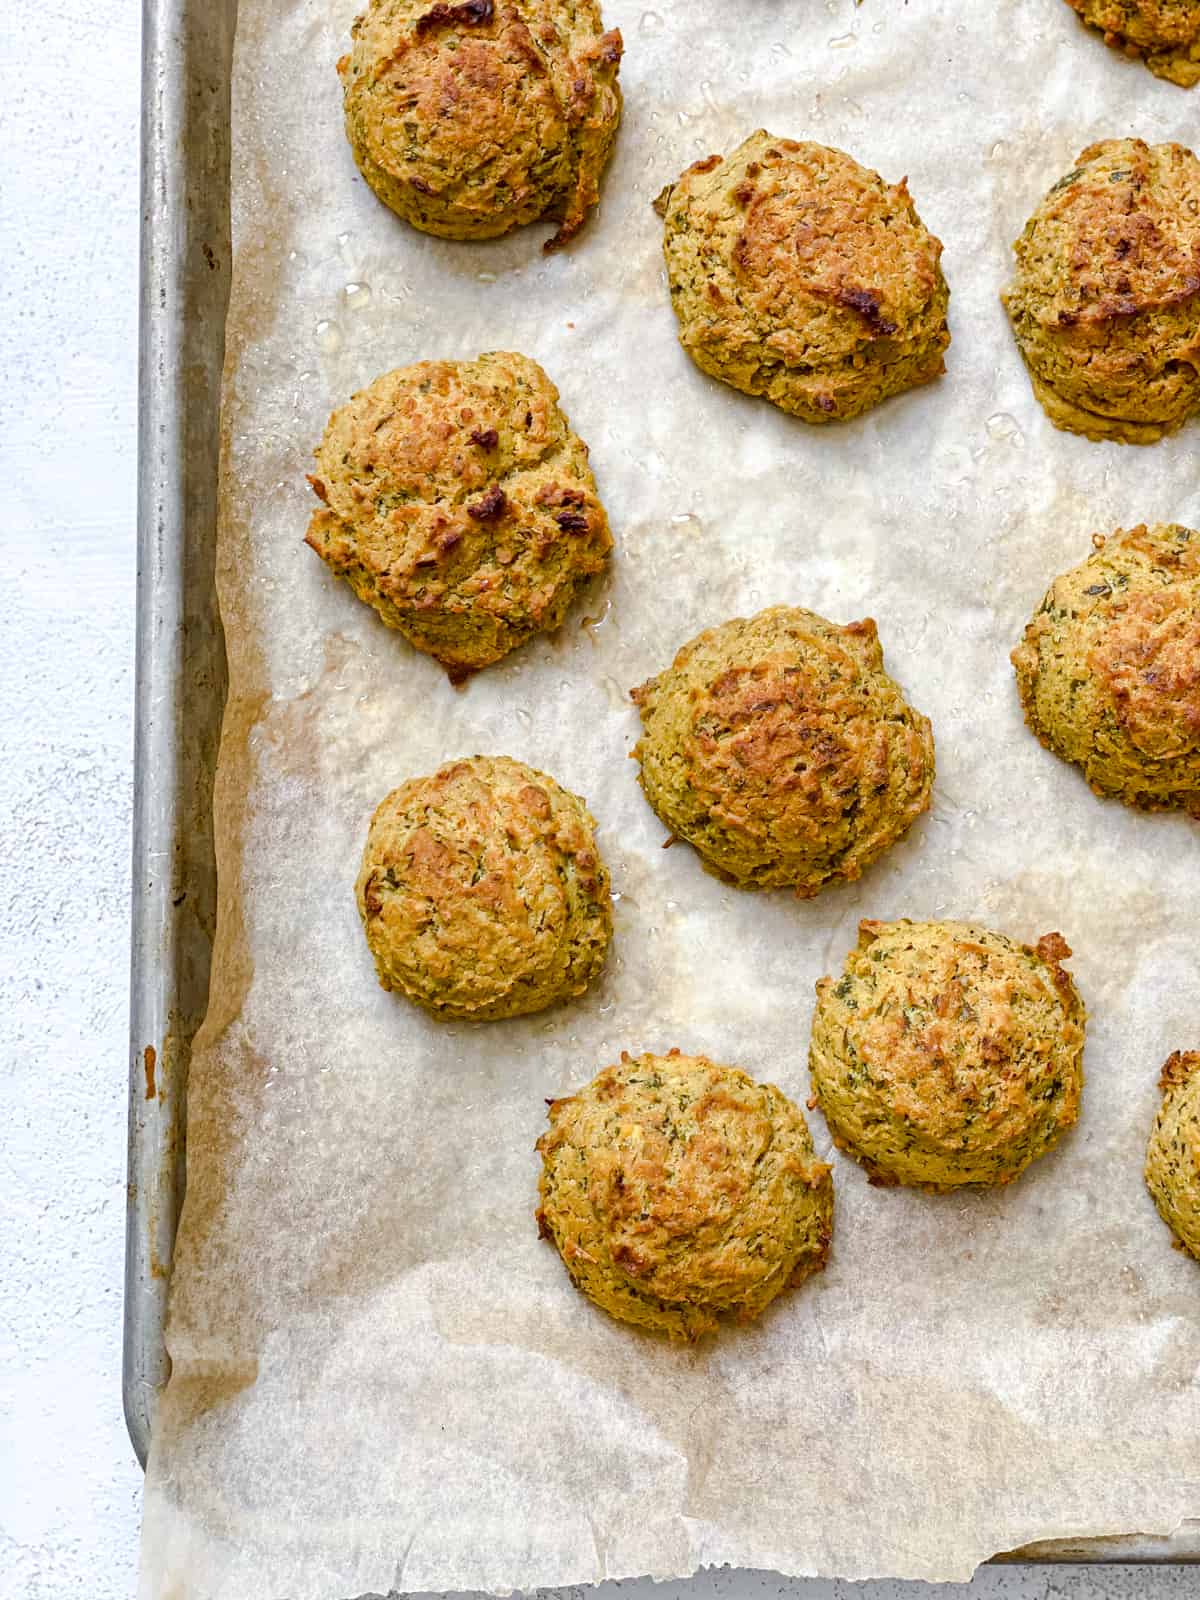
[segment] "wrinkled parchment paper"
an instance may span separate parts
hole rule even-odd
[[[1195,428],[1150,450],[1098,444],[1052,431],[1034,402],[997,299],[1023,219],[1084,144],[1109,134],[1188,139],[1200,101],[1105,50],[1058,0],[864,0],[608,0],[606,19],[624,30],[626,117],[600,211],[568,252],[544,259],[541,226],[489,246],[430,241],[397,222],[364,188],[342,135],[336,61],[355,0],[243,0],[235,86],[235,281],[229,327],[221,583],[233,678],[217,799],[222,899],[212,1010],[191,1075],[188,1197],[176,1257],[169,1341],[174,1373],[159,1414],[146,1490],[143,1593],[154,1600],[333,1600],[367,1591],[522,1588],[731,1563],[798,1573],[962,1578],[991,1553],[1049,1536],[1167,1531],[1200,1506],[1198,1268],[1170,1246],[1140,1180],[1158,1066],[1171,1049],[1200,1044],[1196,951],[1200,842],[1194,824],[1101,803],[1022,728],[1007,653],[1052,576],[1085,556],[1090,533],[1141,520],[1200,521]],[[532,1221],[544,1101],[585,1081],[623,1049],[682,1047],[740,1064],[803,1102],[814,980],[840,965],[860,916],[975,917],[1026,939],[1061,928],[1091,1014],[1083,1115],[1077,1130],[1008,1191],[941,1197],[877,1189],[835,1154],[836,1232],[829,1270],[750,1328],[683,1350],[616,1325],[580,1298]],[[303,549],[311,452],[330,409],[395,364],[518,348],[545,364],[591,454],[618,543],[611,577],[562,629],[456,691]],[[700,627],[783,600],[879,624],[890,668],[935,726],[939,772],[934,809],[861,883],[804,902],[723,888],[683,845],[666,854],[627,757],[638,731],[627,693]],[[910,189],[945,250],[954,339],[944,380],[838,429],[813,430],[701,376],[676,347],[651,199],[687,163],[760,127],[839,145]],[[580,1004],[508,1025],[440,1026],[377,988],[352,895],[370,811],[401,779],[477,750],[523,757],[589,798],[619,897],[608,975]]]

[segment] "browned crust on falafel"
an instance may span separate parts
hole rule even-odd
[[[1200,80],[1200,0],[1066,0],[1084,24],[1100,32],[1109,47],[1133,59],[1142,59],[1152,73],[1185,88],[1194,87]]]
[[[1097,537],[1088,560],[1056,578],[1011,655],[1026,723],[1048,749],[1080,767],[1094,792],[1144,810],[1182,809],[1200,817],[1200,533],[1178,524],[1143,525]]]
[[[1060,964],[1071,952],[1059,933],[1044,935],[1033,948],[987,928],[952,922],[903,921],[864,921],[840,977],[819,980],[810,1049],[813,1090],[836,1143],[862,1165],[874,1183],[912,1185],[937,1191],[1010,1182],[1050,1148],[1078,1116],[1086,1013],[1070,976]]]
[[[870,619],[840,627],[802,608],[781,606],[707,630],[682,648],[670,667],[631,692],[644,726],[636,752],[645,797],[672,834],[692,843],[708,869],[742,887],[792,887],[799,896],[812,896],[829,882],[853,879],[905,832],[929,804],[935,766],[930,722],[910,707],[886,671],[875,625]]]
[[[490,353],[469,362],[423,362],[383,375],[333,415],[317,452],[318,474],[308,479],[322,504],[311,519],[306,542],[386,623],[440,662],[455,681],[502,658],[534,634],[558,628],[582,587],[605,566],[613,542],[583,444],[558,406],[558,391],[535,361],[513,353]]]
[[[1095,438],[1147,444],[1181,427],[1200,407],[1200,163],[1186,146],[1127,139],[1103,141],[1083,149],[1073,170],[1051,188],[1015,244],[1016,276],[1002,297],[1038,398],[1054,425]]]
[[[383,799],[372,818],[356,888],[360,916],[381,984],[444,1019],[495,1020],[532,1013],[582,993],[602,969],[612,928],[609,880],[586,805],[548,776],[509,757],[476,757],[447,764],[431,775],[409,780]]]
[[[761,129],[727,157],[716,155],[692,164],[654,203],[664,221],[664,252],[681,344],[701,369],[749,394],[758,394],[807,421],[820,423],[854,417],[886,397],[938,377],[950,338],[947,322],[948,290],[940,267],[941,243],[924,228],[903,181],[891,185],[838,149],[773,137]]]
[[[558,248],[575,234],[599,198],[599,179],[610,154],[622,110],[617,74],[623,48],[619,30],[604,32],[597,0],[479,0],[429,6],[427,0],[373,0],[352,26],[353,48],[337,65],[344,87],[346,129],[359,169],[381,200],[417,228],[450,239],[493,238],[546,215],[557,219],[560,227],[545,248]]]
[[[817,1160],[803,1115],[776,1087],[757,1084],[740,1070],[673,1050],[664,1055],[626,1053],[576,1094],[549,1101],[550,1128],[537,1143],[543,1162],[537,1218],[540,1235],[553,1241],[575,1284],[601,1308],[620,1320],[687,1341],[712,1332],[724,1314],[749,1322],[780,1294],[825,1266],[832,1233],[832,1184],[829,1166]]]

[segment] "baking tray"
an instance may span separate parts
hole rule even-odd
[[[214,584],[219,402],[229,284],[229,97],[236,0],[144,0],[138,550],[132,901],[131,1032],[123,1386],[125,1413],[134,1450],[145,1464],[157,1395],[169,1373],[162,1332],[173,1245],[185,1180],[186,1084],[191,1042],[205,1011],[216,903],[211,814],[212,783],[226,683],[225,655]]]
[[[186,1178],[186,1086],[191,1044],[205,1011],[216,908],[211,796],[226,681],[224,646],[214,586],[220,390],[230,275],[229,205],[230,81],[237,0],[143,0],[142,210],[136,714],[128,1169],[123,1384],[125,1414],[134,1451],[145,1464],[158,1394],[170,1371],[162,1334],[174,1239]],[[1163,1539],[1140,1535],[1045,1542],[994,1559],[1005,1562],[1200,1563],[1200,1517]]]

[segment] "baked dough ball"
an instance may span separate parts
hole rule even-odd
[[[538,1220],[543,1236],[552,1238],[576,1286],[614,1318],[683,1339],[694,1339],[715,1329],[720,1313],[734,1313],[741,1322],[755,1318],[783,1291],[825,1265],[832,1231],[833,1192],[830,1168],[817,1159],[802,1113],[776,1087],[757,1084],[739,1069],[674,1051],[665,1056],[625,1054],[576,1094],[549,1103],[550,1128],[537,1143],[543,1159]]]
[[[1135,58],[1141,58],[1152,73],[1184,87],[1193,87],[1200,79],[1200,0],[1067,0],[1085,23],[1101,31],[1107,45]]]
[[[1053,1145],[1077,1117],[1081,1090],[1085,1010],[1070,976],[1060,964],[1071,952],[1059,933],[1046,935],[1031,949],[1001,934],[959,922],[905,921],[863,921],[840,980],[820,979],[809,1054],[813,1089],[837,1145],[860,1162],[875,1183],[916,1185],[943,1192],[966,1184],[991,1185],[1008,1183]]]
[[[1079,765],[1095,793],[1147,810],[1180,808],[1200,817],[1200,532],[1173,524],[1137,527],[1094,538],[1095,551],[1085,562],[1055,580],[1012,655],[1022,704],[1029,727],[1054,754]]]
[[[811,897],[830,881],[855,879],[927,809],[935,770],[931,723],[907,704],[899,688],[885,672],[875,623],[869,619],[840,627],[805,609],[777,606],[704,632],[681,649],[670,667],[632,692],[645,728],[636,750],[645,798],[672,833],[693,845],[710,871],[744,888],[792,886],[800,897]]]
[[[441,663],[455,682],[501,658],[537,632],[558,628],[582,585],[605,566],[613,542],[584,445],[558,406],[558,391],[537,363],[522,355],[493,352],[465,362],[427,361],[383,375],[333,414],[317,452],[318,473],[309,480],[323,504],[312,516],[306,542],[387,624]]]
[[[1097,142],[1080,153],[1075,168],[1050,189],[1014,246],[1018,271],[1003,298],[1037,398],[1054,426],[1092,438],[1147,445],[1178,429],[1200,406],[1200,161],[1181,144],[1147,145],[1137,138]]]
[[[494,1020],[535,1012],[584,992],[603,966],[612,928],[609,877],[594,838],[594,823],[582,800],[561,788],[552,778],[508,757],[477,757],[448,764],[431,776],[412,779],[388,795],[373,815],[356,888],[359,910],[381,984],[445,1019]]]
[[[1200,1260],[1200,1052],[1174,1052],[1165,1063],[1160,1078],[1163,1099],[1149,1140],[1145,1169],[1145,1180],[1159,1212],[1183,1249]]]
[[[562,244],[578,230],[599,197],[599,179],[610,154],[622,110],[617,75],[623,47],[619,31],[604,32],[597,0],[467,0],[462,5],[420,0],[372,0],[352,27],[353,48],[337,65],[343,84],[347,135],[363,177],[386,205],[419,230],[452,240],[488,239],[549,215],[560,224],[547,249]]]
[[[929,381],[944,371],[943,353],[951,340],[947,326],[948,291],[940,266],[942,244],[923,227],[903,181],[894,187],[838,149],[777,138],[760,129],[725,159],[716,154],[694,164],[655,203],[665,223],[664,252],[681,345],[702,370],[749,394],[760,395],[811,424],[854,418],[889,396]]]

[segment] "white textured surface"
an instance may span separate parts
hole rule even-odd
[[[124,1434],[119,1383],[122,1261],[135,490],[138,6],[131,0],[3,0],[0,12],[0,74],[6,86],[0,116],[0,453],[4,596],[0,637],[0,1594],[6,1600],[106,1600],[132,1592],[141,1477]]]
[[[4,0],[0,57],[5,79],[0,195],[0,463],[5,489],[0,511],[7,591],[0,643],[0,1286],[0,1600],[124,1600],[132,1590],[141,1481],[124,1433],[119,1396],[134,551],[138,39],[135,0]],[[768,1574],[713,1573],[687,1585],[606,1585],[604,1600],[702,1600],[872,1600],[927,1595],[944,1600],[1178,1600],[1200,1593],[1197,1570],[990,1569],[969,1586],[786,1584]]]

